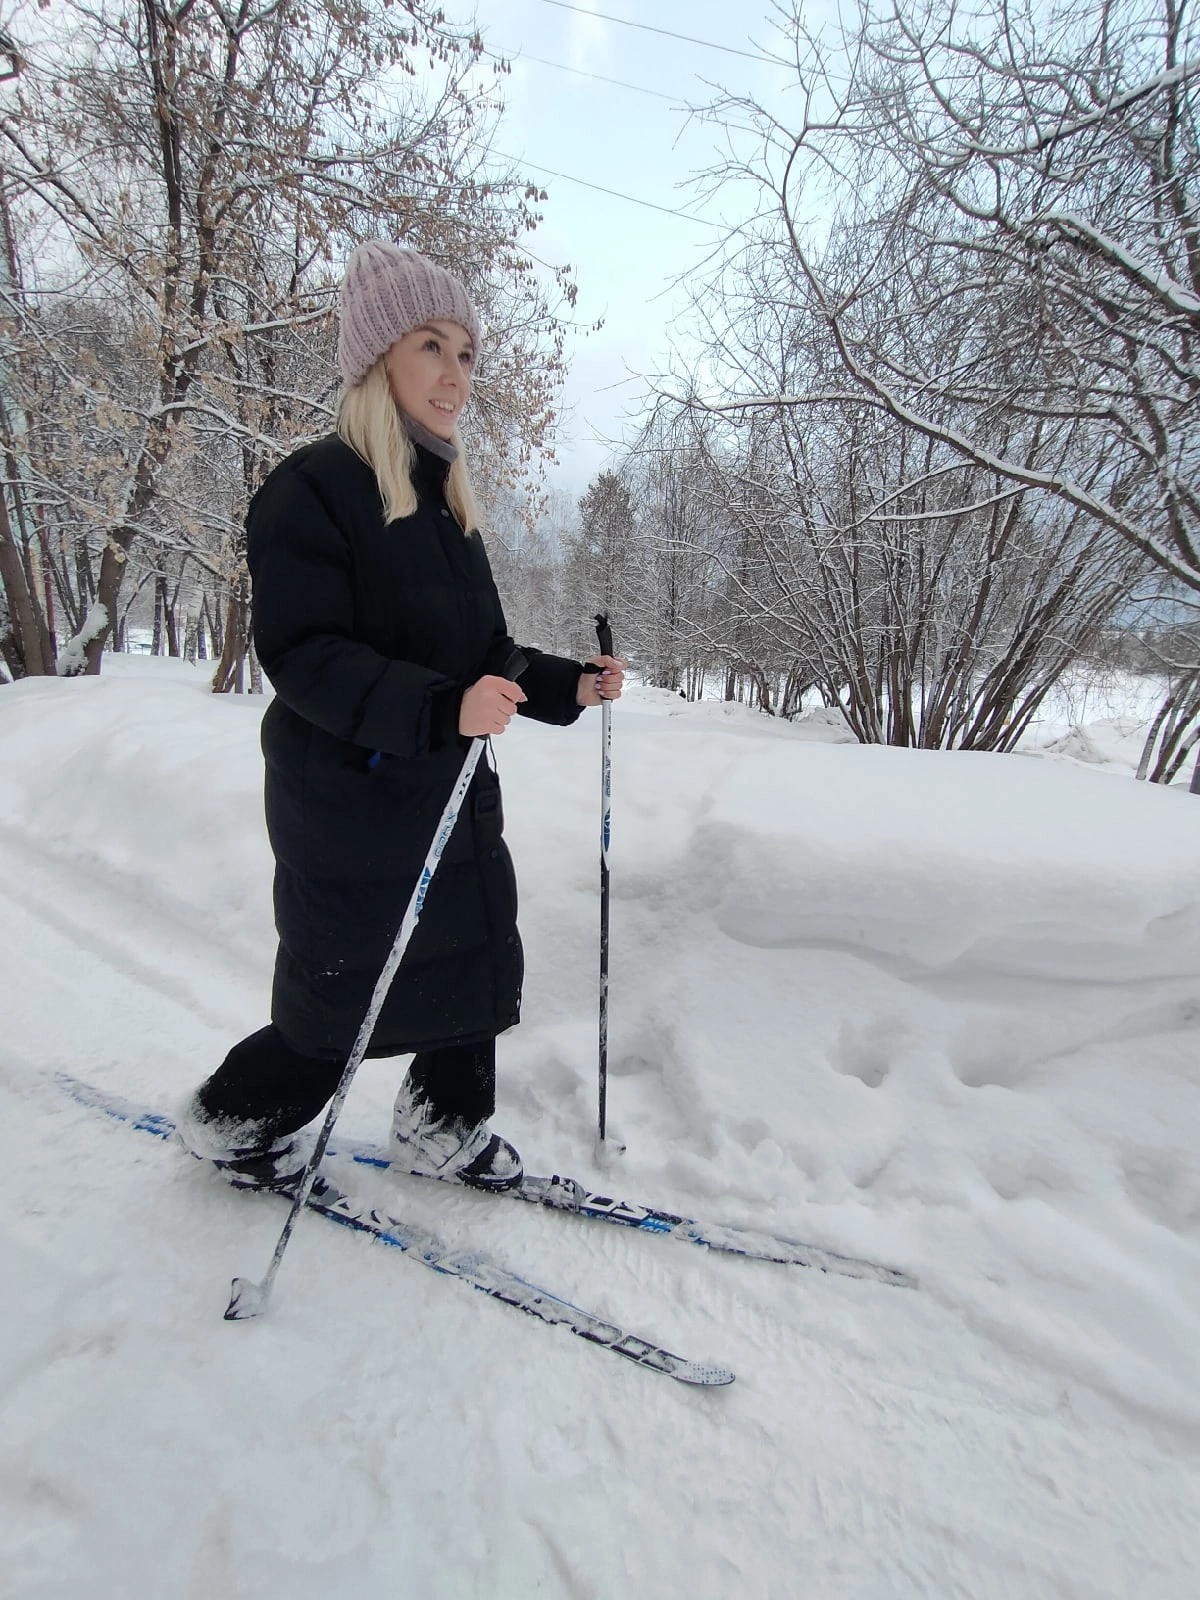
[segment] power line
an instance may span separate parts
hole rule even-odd
[[[552,177],[565,181],[653,210],[711,228],[721,228],[722,224],[695,215],[683,210],[673,209],[554,170],[523,158],[517,158],[493,149],[492,154],[505,161],[510,161],[519,167],[528,167]]]
[[[521,62],[532,62],[661,99],[667,102],[676,110],[685,110],[694,115],[698,115],[703,122],[737,131],[757,134],[759,130],[711,116],[706,108],[696,108],[689,105],[679,96],[670,95],[641,86],[594,73],[523,53],[506,55],[502,52],[498,54],[485,50],[482,56],[506,66]]]
[[[641,23],[589,10],[566,0],[541,0],[547,4],[584,16],[613,23],[618,25],[649,32],[724,53],[774,65],[781,64],[774,58],[762,52],[750,52]]]
[[[658,98],[678,107],[680,103],[679,98],[665,93],[560,63],[537,57],[525,53],[506,55],[502,52],[498,54],[488,51],[482,52],[493,60],[509,64],[527,61],[531,62]]]

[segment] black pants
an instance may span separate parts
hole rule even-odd
[[[336,1090],[345,1062],[304,1056],[289,1045],[273,1023],[235,1044],[221,1066],[196,1092],[200,1108],[212,1120],[227,1120],[261,1129],[264,1142],[299,1129],[319,1115]],[[410,1066],[407,1079],[416,1101],[428,1104],[437,1119],[458,1119],[471,1127],[493,1116],[495,1101],[495,1040],[482,1043],[441,1048],[416,1054]]]

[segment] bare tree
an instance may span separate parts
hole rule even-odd
[[[1200,386],[1191,357],[1200,322],[1200,252],[1195,221],[1200,148],[1190,87],[1200,64],[1184,6],[1096,1],[1082,7],[1000,6],[964,17],[943,4],[859,12],[849,76],[841,83],[793,17],[811,118],[792,136],[775,193],[808,300],[827,327],[857,395],[983,468],[1058,497],[1123,534],[1180,583],[1200,588],[1200,501],[1195,493],[1196,417]],[[1050,469],[979,437],[999,405],[1038,423],[1051,450],[1064,430],[1108,444],[1109,464],[1101,481],[1082,483],[1070,457]],[[821,249],[801,222],[807,180],[818,171],[826,192],[836,176],[834,247]],[[903,330],[881,323],[869,313],[877,290],[903,273]],[[974,331],[947,365],[937,336],[950,315]],[[844,249],[844,226],[852,227],[854,250]]]
[[[22,483],[27,455],[27,424],[18,400],[14,401],[11,378],[12,340],[6,331],[0,329],[0,447],[4,466],[3,487],[0,491],[0,593],[4,614],[0,618],[0,650],[12,677],[54,673],[54,640],[40,598],[37,567],[40,559],[34,525]],[[11,299],[15,288],[16,266],[6,197],[0,190],[0,293]],[[6,52],[12,67],[0,80],[16,77],[23,64],[11,41],[0,32],[0,52]]]
[[[946,0],[911,6],[860,0],[838,37],[808,34],[798,6],[780,14],[805,109],[789,126],[751,102],[729,102],[763,134],[760,153],[716,175],[754,178],[764,196],[764,220],[742,232],[740,269],[766,326],[767,370],[724,340],[717,369],[728,392],[703,397],[712,408],[741,419],[755,410],[810,419],[839,406],[888,420],[930,446],[929,467],[949,487],[954,461],[970,469],[958,482],[968,496],[1008,497],[1037,558],[1049,547],[1082,578],[1081,556],[1104,581],[1084,612],[1098,624],[1105,587],[1139,582],[1098,533],[1112,533],[1180,589],[1200,589],[1200,384],[1194,355],[1200,326],[1200,246],[1196,223],[1200,153],[1193,88],[1200,60],[1189,12],[1173,0],[1088,0],[1081,5],[988,4],[967,14]]]
[[[1175,600],[1158,597],[1151,608],[1157,619],[1135,636],[1138,651],[1137,668],[1160,675],[1165,683],[1165,695],[1147,733],[1136,776],[1168,784],[1179,774],[1192,751],[1200,744],[1200,632],[1195,621],[1196,605],[1190,596]]]
[[[826,705],[838,705],[859,740],[938,748],[1012,749],[1049,690],[1124,603],[1143,563],[1138,554],[1076,514],[1043,504],[1004,481],[940,459],[936,447],[865,409],[839,406],[804,421],[787,408],[730,424],[710,443],[708,480],[737,536],[712,554],[726,577],[729,615],[760,673],[779,684],[786,713],[798,708],[804,687],[815,685]]]
[[[518,639],[554,653],[572,655],[595,648],[589,638],[592,611],[573,586],[566,552],[577,536],[577,510],[572,500],[562,490],[553,490],[535,499],[507,488],[494,496],[489,554],[511,633]]]
[[[97,671],[104,642],[120,618],[120,590],[141,546],[154,547],[142,568],[162,572],[186,556],[222,611],[219,685],[240,682],[245,658],[247,588],[241,525],[246,500],[284,449],[329,427],[336,377],[331,360],[333,288],[341,256],[359,237],[382,234],[409,242],[462,271],[477,294],[488,330],[488,357],[480,376],[476,443],[493,464],[515,463],[538,449],[551,424],[561,350],[561,321],[519,239],[536,220],[537,188],[484,168],[494,100],[471,86],[479,39],[451,29],[427,0],[241,3],[152,0],[57,0],[39,34],[28,11],[19,73],[0,105],[0,174],[11,203],[23,269],[3,295],[16,333],[11,369],[42,409],[27,489],[57,524],[57,570],[67,577],[82,539],[95,583],[66,664]],[[171,634],[170,595],[159,591],[161,625]],[[561,275],[556,290],[568,302],[573,288]]]
[[[736,670],[736,647],[715,648],[712,627],[713,577],[708,551],[725,524],[714,530],[715,503],[707,487],[703,459],[686,417],[661,407],[653,410],[621,468],[636,515],[636,581],[629,584],[626,606],[633,639],[651,684],[698,697],[706,668],[718,662]],[[762,679],[756,679],[760,703],[770,710],[771,698]]]

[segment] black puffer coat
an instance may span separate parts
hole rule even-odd
[[[480,675],[499,672],[513,649],[480,535],[463,533],[443,499],[447,464],[418,445],[414,481],[419,503],[415,515],[385,525],[375,474],[339,437],[331,436],[296,452],[273,471],[251,503],[247,521],[256,649],[277,694],[263,718],[267,827],[276,859],[275,912],[279,939],[271,1017],[292,1047],[311,1055],[343,1055],[352,1044],[469,744],[456,730],[462,694]],[[516,881],[502,834],[499,780],[482,759],[375,1031],[370,1054],[381,1055],[490,1038],[519,1020],[522,956],[516,928]],[[574,722],[580,663],[527,650],[523,713],[553,724]]]

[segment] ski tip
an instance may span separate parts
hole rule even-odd
[[[712,1387],[727,1386],[735,1381],[735,1374],[730,1370],[714,1364],[692,1361],[681,1360],[671,1373],[678,1381],[695,1386]]]
[[[261,1286],[249,1280],[235,1278],[232,1282],[232,1291],[229,1303],[224,1313],[224,1320],[246,1320],[259,1316],[265,1307],[265,1297]]]

